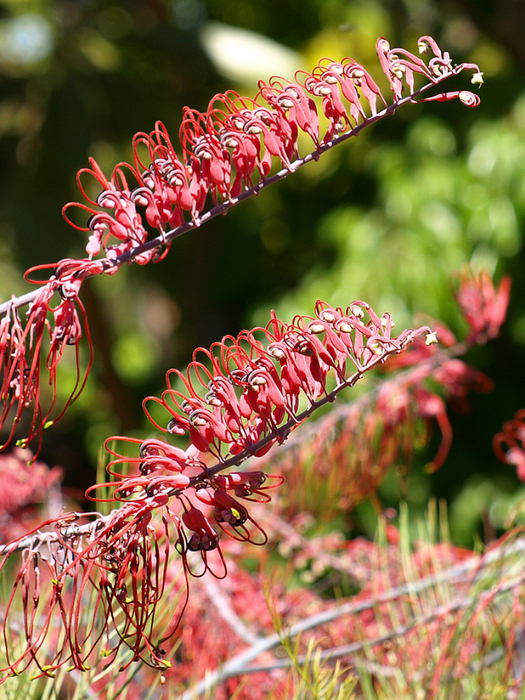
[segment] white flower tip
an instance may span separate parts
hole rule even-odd
[[[438,342],[437,333],[438,332],[434,331],[433,332],[429,332],[426,336],[425,345],[428,346],[439,343]]]
[[[325,310],[319,314],[320,318],[329,323],[334,323],[337,318],[337,317],[332,311],[328,310]]]
[[[471,82],[472,84],[480,86],[484,83],[483,77],[483,73],[479,71],[472,75]]]
[[[309,329],[311,333],[317,334],[322,333],[325,329],[325,327],[320,323],[314,322],[309,325]]]

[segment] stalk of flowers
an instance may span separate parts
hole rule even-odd
[[[197,350],[185,374],[171,369],[167,375],[167,388],[160,398],[150,397],[144,401],[144,410],[156,428],[168,434],[188,435],[193,451],[210,455],[217,460],[217,465],[207,468],[207,474],[212,475],[251,456],[263,456],[274,443],[280,443],[317,408],[333,400],[343,388],[354,385],[368,370],[385,361],[387,356],[403,351],[416,337],[431,331],[427,326],[392,337],[392,322],[389,314],[378,317],[368,304],[358,300],[345,310],[332,308],[321,302],[316,303],[315,316],[296,317],[291,324],[286,324],[273,316],[266,327],[243,332],[236,338],[228,337],[208,350]],[[167,423],[161,424],[152,415],[152,406],[164,408]],[[176,377],[182,391],[173,386]],[[142,469],[150,469],[144,461]],[[123,456],[119,461],[129,461]]]
[[[454,65],[431,37],[422,37],[418,44],[420,52],[434,54],[428,64],[404,49],[391,49],[385,38],[377,40],[377,53],[395,98],[390,106],[370,74],[353,59],[322,59],[311,73],[298,72],[295,82],[278,77],[260,83],[256,99],[242,97],[233,91],[214,96],[204,114],[185,107],[180,132],[179,156],[164,125],[158,121],[153,132],[136,134],[133,140],[134,164],[119,163],[108,178],[94,159],[77,173],[78,186],[88,204],[71,202],[64,206],[64,215],[71,225],[90,234],[84,260],[63,260],[55,265],[44,265],[27,272],[52,268],[54,273],[34,292],[1,304],[0,352],[2,363],[2,402],[0,426],[10,424],[10,430],[0,449],[10,444],[25,413],[30,413],[22,445],[40,439],[43,428],[58,420],[83,389],[91,364],[91,346],[86,316],[79,294],[83,279],[100,273],[115,273],[122,263],[135,261],[140,264],[162,260],[174,239],[286,176],[348,138],[359,134],[362,128],[395,111],[400,106],[408,102],[458,99],[471,108],[479,103],[479,97],[468,91],[447,92],[420,99],[421,93],[464,70],[472,70],[475,86],[484,82],[478,67],[473,64]],[[67,343],[76,347],[77,382],[61,411],[55,415],[57,368]],[[40,399],[40,374],[45,364],[52,393],[44,408]],[[298,144],[300,131],[311,137],[315,150],[300,158]],[[88,338],[89,357],[84,370],[80,369],[78,349],[82,334]],[[91,215],[87,226],[78,225],[68,217],[72,208]],[[89,176],[102,191],[94,200],[83,183]],[[17,309],[26,304],[31,305],[24,325]],[[417,73],[429,82],[416,90],[414,78]],[[52,307],[51,301],[56,291],[63,294],[62,301]],[[151,228],[158,232],[156,239],[149,236]],[[315,101],[321,99],[321,116]],[[49,344],[44,336],[47,328],[50,334]],[[378,100],[384,108],[378,113]]]
[[[345,310],[317,302],[314,317],[296,317],[290,325],[273,316],[267,327],[241,332],[237,338],[228,337],[208,350],[198,349],[185,374],[175,369],[167,372],[167,388],[160,397],[150,397],[144,401],[144,410],[156,428],[167,434],[187,435],[191,446],[183,451],[154,438],[140,443],[139,454],[135,459],[116,452],[110,445],[115,437],[105,443],[114,458],[107,469],[117,481],[111,500],[125,500],[132,496],[164,493],[178,497],[183,509],[182,521],[191,534],[180,534],[191,550],[201,552],[205,571],[208,567],[208,552],[218,548],[218,539],[211,525],[184,493],[187,488],[194,488],[196,501],[212,507],[216,524],[233,537],[245,541],[267,541],[244,506],[234,500],[226,491],[230,490],[240,497],[256,496],[254,500],[270,500],[261,493],[264,476],[261,472],[218,474],[225,469],[239,464],[250,456],[263,456],[275,443],[280,443],[318,407],[334,400],[340,391],[355,384],[364,374],[392,354],[403,351],[415,338],[431,330],[427,327],[402,332],[397,338],[392,337],[392,323],[389,313],[380,318],[366,302],[356,301]],[[116,471],[122,464],[138,466],[139,475],[123,476]],[[161,424],[151,413],[152,404],[165,410],[167,423]],[[174,378],[178,379],[182,391],[174,387]]]
[[[21,559],[16,577],[2,615],[3,653],[2,683],[10,676],[26,672],[30,667],[34,672],[32,678],[51,676],[62,666],[83,671],[97,665],[105,667],[120,657],[123,646],[130,649],[129,663],[140,659],[156,669],[166,668],[161,643],[175,631],[187,601],[187,586],[181,581],[178,596],[172,595],[164,640],[156,628],[157,608],[165,593],[168,560],[178,536],[178,524],[166,504],[167,498],[151,497],[126,504],[105,518],[100,517],[86,524],[76,524],[83,514],[69,513],[43,523],[39,528],[3,547],[0,569],[12,564],[21,548]],[[152,516],[157,513],[160,517],[152,523]]]
[[[186,373],[169,370],[166,390],[160,398],[151,397],[145,401],[145,411],[157,428],[168,434],[188,434],[190,445],[184,450],[155,438],[121,440],[140,445],[137,458],[120,454],[107,444],[113,460],[107,468],[115,480],[89,489],[88,495],[92,500],[120,503],[120,508],[85,525],[75,524],[77,514],[65,514],[42,525],[50,531],[35,531],[2,547],[1,571],[21,549],[22,562],[4,613],[3,626],[7,662],[3,674],[20,673],[35,663],[41,675],[47,675],[66,663],[81,671],[96,660],[102,643],[107,664],[115,658],[124,644],[132,650],[132,660],[141,659],[155,668],[166,669],[162,645],[175,633],[187,600],[187,586],[181,586],[180,604],[162,632],[155,627],[156,612],[166,586],[166,570],[174,548],[179,554],[186,582],[189,575],[199,577],[208,572],[221,579],[227,572],[219,541],[220,530],[238,541],[264,545],[268,537],[249,513],[249,501],[269,502],[268,490],[283,481],[259,471],[219,473],[253,455],[263,454],[274,444],[281,442],[318,407],[333,400],[343,388],[354,385],[364,374],[392,354],[401,352],[416,338],[431,331],[425,326],[393,337],[390,314],[378,317],[368,304],[357,300],[345,310],[317,302],[315,315],[296,317],[290,325],[273,316],[266,327],[243,332],[236,338],[228,337],[208,350],[199,349]],[[167,426],[154,421],[148,408],[152,402],[167,410]],[[95,615],[86,619],[83,613],[87,599]],[[56,652],[49,657],[47,641],[56,639]],[[111,490],[106,498],[93,494],[101,486]],[[172,386],[175,375],[181,381],[185,394]],[[125,464],[132,472],[123,476],[118,470]],[[17,642],[12,644],[12,630],[19,630]]]
[[[204,113],[185,107],[179,134],[182,153],[178,154],[163,123],[159,121],[151,133],[137,133],[133,140],[134,164],[119,163],[108,179],[92,157],[90,167],[79,170],[77,182],[87,204],[71,202],[64,207],[64,217],[76,228],[90,233],[86,251],[90,259],[104,252],[107,258],[102,261],[106,272],[114,272],[119,264],[133,260],[141,264],[162,259],[161,249],[178,236],[219,213],[226,213],[229,207],[292,172],[340,142],[359,133],[363,127],[393,112],[402,104],[416,101],[421,93],[464,70],[473,70],[472,83],[479,86],[484,81],[476,64],[455,65],[431,37],[421,37],[418,43],[420,52],[434,54],[428,64],[404,49],[391,49],[386,39],[379,37],[376,47],[381,66],[393,91],[394,101],[389,105],[371,75],[351,57],[338,62],[324,57],[310,73],[299,71],[293,81],[273,76],[267,83],[261,80],[255,100],[230,91],[215,95]],[[469,91],[439,93],[420,101],[459,99],[468,107],[478,106],[479,98]],[[301,131],[312,140],[315,150],[303,158],[299,156],[298,137]],[[70,220],[69,209],[78,209],[91,215],[85,228]],[[94,201],[87,192],[82,179],[87,176],[93,178],[102,191]],[[417,73],[429,81],[419,89],[415,89],[414,78]],[[148,228],[158,230],[158,238],[148,240]],[[313,97],[321,99],[322,118]],[[205,213],[209,194],[213,207]],[[281,171],[269,177],[276,163]],[[327,125],[323,135],[320,130],[322,121]],[[385,108],[377,112],[378,99]]]

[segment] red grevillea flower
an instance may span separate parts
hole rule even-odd
[[[82,671],[103,659],[106,666],[118,657],[123,644],[133,652],[129,662],[140,659],[154,668],[166,668],[169,664],[163,660],[162,643],[175,631],[187,601],[187,587],[183,579],[178,583],[179,595],[172,595],[172,607],[162,636],[155,627],[157,607],[164,594],[168,561],[178,537],[179,522],[167,506],[168,498],[163,495],[130,501],[106,517],[84,525],[76,525],[79,515],[71,513],[46,522],[22,538],[13,541],[3,548],[0,570],[21,552],[21,561],[12,590],[4,606],[2,624],[6,665],[1,671],[4,677],[23,672],[30,666],[37,666],[36,676],[49,675],[65,664]],[[161,516],[152,521],[154,512]]]
[[[76,228],[90,233],[86,250],[91,260],[103,250],[107,257],[107,270],[125,260],[134,259],[141,264],[159,259],[159,247],[186,230],[188,224],[199,225],[210,194],[213,207],[225,211],[242,195],[253,194],[264,186],[273,166],[283,169],[282,177],[307,161],[299,158],[298,137],[301,131],[311,138],[315,151],[309,156],[316,158],[338,141],[358,133],[362,127],[389,113],[402,102],[415,101],[421,92],[466,69],[474,70],[472,82],[479,86],[483,81],[479,68],[473,64],[453,65],[448,54],[442,52],[431,37],[422,37],[419,41],[420,52],[434,54],[428,64],[404,49],[392,49],[382,36],[377,43],[377,53],[392,90],[395,103],[389,108],[377,84],[363,66],[348,57],[339,62],[324,57],[310,73],[299,71],[293,81],[278,77],[259,82],[259,92],[253,100],[231,91],[213,96],[205,113],[185,107],[179,134],[180,146],[177,152],[164,125],[158,121],[153,132],[136,134],[133,140],[134,164],[119,163],[107,178],[94,159],[90,159],[91,167],[80,170],[77,177],[79,188],[88,203],[68,203],[64,208],[64,217]],[[467,90],[441,93],[421,100],[448,100],[457,98],[469,107],[479,105],[479,98]],[[81,180],[89,175],[101,186],[101,192],[95,202],[88,196]],[[87,227],[80,226],[68,219],[71,207],[91,214]],[[145,246],[148,226],[160,234],[156,244]],[[327,127],[322,135],[316,99],[320,100]],[[428,80],[427,85],[417,90],[414,82],[416,73]],[[384,109],[378,114],[378,99]]]
[[[262,456],[275,442],[282,442],[288,434],[318,406],[332,400],[343,387],[352,385],[368,370],[384,361],[387,356],[400,352],[418,336],[431,330],[426,326],[414,331],[405,331],[397,337],[392,337],[392,321],[388,313],[379,318],[366,302],[356,301],[344,310],[340,308],[333,309],[323,302],[317,302],[314,316],[299,316],[289,325],[273,316],[267,327],[241,332],[237,338],[227,337],[207,350],[202,348],[196,351],[186,373],[171,369],[167,374],[167,388],[160,398],[150,397],[144,401],[144,410],[154,425],[163,432],[180,435],[187,434],[194,449],[202,453],[210,453],[223,465],[238,454]],[[153,403],[167,411],[168,423],[160,425],[150,411]]]
[[[107,468],[114,480],[88,490],[91,500],[121,503],[120,508],[87,524],[77,524],[78,514],[63,515],[3,547],[0,570],[21,551],[21,565],[3,614],[7,675],[24,671],[29,665],[37,665],[37,675],[48,675],[66,663],[80,671],[98,660],[102,644],[105,663],[111,663],[125,644],[132,651],[131,660],[141,659],[154,668],[167,669],[162,645],[175,633],[187,601],[187,576],[201,577],[208,572],[220,579],[227,575],[226,564],[220,548],[219,531],[240,542],[263,545],[268,537],[249,512],[250,502],[268,503],[268,490],[282,484],[282,477],[269,476],[260,471],[220,473],[252,454],[261,454],[285,437],[314,411],[391,354],[403,351],[412,340],[430,329],[424,327],[392,337],[392,323],[388,313],[379,318],[367,303],[358,300],[345,310],[318,302],[313,317],[299,316],[289,325],[273,316],[266,327],[246,331],[198,352],[185,375],[172,369],[167,376],[168,387],[160,399],[148,399],[167,409],[167,428],[153,421],[164,433],[188,433],[190,444],[185,450],[155,438],[126,440],[140,449],[137,457],[122,455],[106,442],[113,460]],[[179,555],[184,575],[178,586],[178,605],[159,627],[157,609],[165,591],[167,566],[174,551]],[[56,650],[50,653],[49,639],[56,637]],[[110,492],[106,497],[94,494],[101,487]],[[185,393],[172,386],[177,377]]]
[[[220,474],[225,468],[237,465],[249,456],[262,456],[276,443],[280,443],[318,407],[333,400],[342,389],[353,385],[366,371],[383,362],[389,355],[402,352],[415,338],[430,330],[427,326],[392,337],[392,323],[389,313],[379,317],[366,302],[356,301],[345,310],[317,302],[314,316],[298,316],[288,325],[273,315],[266,327],[244,331],[235,338],[228,336],[208,350],[198,349],[186,372],[171,369],[167,374],[167,388],[160,398],[150,397],[144,401],[144,410],[154,425],[164,433],[188,437],[190,445],[184,450],[157,439],[146,440],[113,438],[106,441],[107,449],[114,458],[107,469],[116,481],[103,485],[113,490],[108,498],[100,499],[93,495],[99,486],[89,489],[88,496],[97,500],[122,501],[164,496],[179,499],[182,515],[177,524],[179,534],[177,546],[188,572],[194,576],[201,576],[208,570],[220,578],[226,574],[217,534],[221,530],[238,541],[265,544],[267,536],[252,518],[246,505],[239,500],[270,501],[265,491],[279,484],[283,479],[256,472]],[[130,457],[115,450],[112,443],[117,440],[139,445],[139,456]],[[166,411],[166,424],[162,424],[151,414],[152,406]],[[192,563],[196,558],[188,552],[199,552],[201,561],[197,569]],[[128,465],[123,477],[120,472],[121,465]]]
[[[2,448],[6,447],[15,436],[17,426],[25,419],[26,423],[23,427],[26,438],[19,443],[26,446],[34,439],[40,440],[43,429],[60,418],[84,388],[92,361],[92,347],[84,307],[77,295],[83,278],[101,265],[88,261],[63,260],[56,268],[53,275],[45,285],[29,278],[36,270],[49,268],[45,266],[33,268],[26,273],[26,280],[42,285],[30,304],[24,321],[20,316],[15,303],[8,303],[7,312],[0,322],[0,381],[2,402],[0,410],[0,427],[9,426],[2,440]],[[61,409],[56,411],[58,367],[68,346],[75,347],[76,381]],[[83,336],[87,337],[88,357],[85,368],[81,369],[79,344]],[[47,375],[50,391],[41,402],[41,376],[43,372]]]

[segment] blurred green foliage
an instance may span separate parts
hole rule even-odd
[[[516,0],[493,3],[428,0],[267,0],[251,4],[241,0],[135,0],[108,2],[89,0],[4,0],[0,7],[0,293],[3,299],[27,289],[21,275],[27,267],[83,254],[84,235],[68,227],[59,214],[63,204],[78,197],[75,174],[92,154],[108,173],[118,161],[130,159],[133,133],[151,130],[157,118],[165,122],[175,141],[183,105],[205,109],[212,95],[229,88],[252,95],[257,91],[254,75],[267,79],[279,64],[288,68],[313,66],[322,56],[352,56],[380,78],[374,46],[378,35],[414,51],[418,35],[431,34],[457,61],[477,61],[486,77],[481,106],[474,111],[453,103],[408,106],[282,183],[175,243],[167,259],[157,266],[128,268],[112,278],[94,280],[83,293],[95,344],[95,369],[86,392],[68,416],[45,435],[43,458],[66,467],[67,483],[82,487],[92,482],[100,442],[111,433],[143,431],[141,398],[160,389],[165,369],[187,363],[193,349],[266,318],[270,306],[286,317],[309,310],[317,297],[342,305],[363,297],[381,312],[390,310],[401,328],[417,311],[442,319],[460,334],[462,326],[451,298],[453,275],[466,261],[496,273],[510,272],[515,280],[509,321],[502,338],[472,355],[472,361],[497,381],[494,395],[474,397],[472,415],[453,418],[456,439],[449,461],[436,476],[414,473],[414,500],[422,504],[430,493],[455,499],[451,511],[458,514],[457,534],[465,542],[486,518],[501,527],[501,510],[494,517],[485,493],[497,493],[500,500],[517,489],[514,474],[497,463],[490,450],[491,435],[524,404],[525,289],[522,275],[525,204],[525,41],[521,31],[525,10]],[[385,485],[385,499],[395,501],[396,489]],[[447,89],[465,88],[462,77]]]

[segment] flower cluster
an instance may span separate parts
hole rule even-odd
[[[213,96],[205,113],[185,107],[179,135],[183,154],[179,156],[164,125],[159,121],[151,133],[137,133],[133,140],[134,164],[119,163],[107,178],[94,159],[90,159],[91,168],[80,169],[77,179],[79,187],[88,204],[69,202],[64,208],[64,215],[72,226],[90,233],[86,251],[91,259],[104,250],[108,263],[105,271],[114,271],[120,262],[133,259],[142,264],[160,259],[159,247],[169,243],[187,223],[198,225],[210,194],[214,206],[223,204],[223,212],[243,196],[259,191],[272,171],[275,162],[285,175],[300,166],[298,140],[301,131],[312,140],[315,149],[313,159],[345,137],[357,134],[362,127],[388,113],[403,101],[414,101],[417,94],[466,69],[474,70],[472,82],[479,86],[484,80],[475,64],[453,65],[448,54],[443,53],[431,37],[422,37],[419,41],[420,53],[434,53],[428,64],[404,49],[392,49],[382,36],[377,43],[377,53],[394,95],[394,104],[389,107],[377,84],[363,66],[349,57],[339,61],[323,58],[311,73],[298,71],[295,82],[279,77],[259,82],[259,91],[255,99],[239,96],[234,90]],[[458,98],[469,107],[478,106],[479,98],[469,91],[440,93],[425,100],[447,100]],[[69,219],[70,209],[79,209],[91,215],[87,226],[82,227]],[[102,190],[95,200],[90,197],[81,180],[89,175]],[[430,82],[416,92],[414,74],[420,74]],[[146,245],[149,227],[158,231],[157,244]],[[313,98],[322,99],[322,116]],[[385,109],[378,114],[378,100]],[[322,134],[323,121],[327,127]]]
[[[431,329],[424,327],[393,337],[390,314],[379,317],[365,302],[357,301],[344,310],[317,302],[315,317],[297,317],[288,325],[273,315],[266,328],[252,329],[199,352],[185,374],[171,369],[167,376],[168,387],[161,397],[146,400],[146,407],[153,403],[166,409],[170,420],[165,427],[152,420],[166,434],[188,433],[190,444],[185,450],[158,439],[113,438],[106,443],[113,460],[107,468],[114,480],[88,489],[90,499],[122,504],[120,508],[83,526],[76,523],[77,514],[63,515],[47,522],[48,532],[35,531],[4,546],[0,570],[22,549],[22,563],[4,613],[3,628],[20,629],[23,650],[6,642],[6,672],[19,673],[34,661],[44,675],[67,662],[81,671],[96,658],[102,638],[108,663],[116,658],[123,644],[132,650],[132,659],[142,659],[155,668],[166,669],[162,644],[174,634],[187,600],[187,576],[201,577],[208,571],[218,578],[226,576],[226,565],[219,543],[220,530],[239,542],[265,544],[267,536],[248,511],[249,502],[268,503],[267,491],[283,481],[259,471],[220,472],[279,443],[318,407],[334,399],[343,388],[353,385],[366,372]],[[166,588],[166,571],[174,547],[180,556],[185,580],[179,584],[179,603],[159,634],[156,623],[156,610]],[[46,641],[60,627],[65,633],[53,658],[42,659]],[[119,454],[110,444],[117,439],[140,447],[137,458]],[[186,389],[185,394],[171,385],[175,376]],[[87,599],[95,615],[85,616]],[[216,465],[206,463],[215,457]]]
[[[165,432],[178,435],[187,433],[194,448],[201,452],[209,452],[222,464],[228,464],[227,459],[240,454],[262,456],[274,442],[282,442],[291,430],[320,405],[334,399],[338,391],[355,383],[366,371],[383,362],[389,355],[401,352],[417,337],[431,330],[426,326],[414,331],[406,330],[397,337],[392,336],[393,322],[388,312],[380,318],[366,302],[356,301],[345,309],[333,308],[322,302],[317,302],[314,316],[298,316],[288,325],[273,316],[267,327],[241,333],[237,338],[228,337],[208,350],[197,350],[185,374],[171,369],[167,375],[167,388],[160,398],[150,397],[144,401],[144,409],[155,426]],[[151,414],[151,404],[158,404],[167,411],[170,419],[166,426],[159,424]],[[175,386],[174,377],[178,380],[182,391]]]
[[[6,447],[14,437],[17,426],[25,417],[26,421],[24,428],[26,438],[20,442],[25,446],[36,437],[41,440],[42,429],[59,419],[83,390],[91,366],[92,348],[84,307],[78,296],[82,280],[90,269],[98,265],[87,261],[64,260],[56,268],[49,282],[41,287],[30,303],[25,322],[21,319],[15,301],[6,303],[6,313],[0,321],[0,376],[1,390],[0,427],[9,426],[2,439],[2,448]],[[57,401],[57,370],[68,346],[73,347],[76,367],[76,380],[58,415],[53,414]],[[87,339],[89,351],[86,365],[81,370],[80,343],[83,334]],[[45,370],[51,390],[45,401],[41,401],[41,374]],[[26,279],[30,280],[30,274],[40,268],[34,268],[26,273]]]

